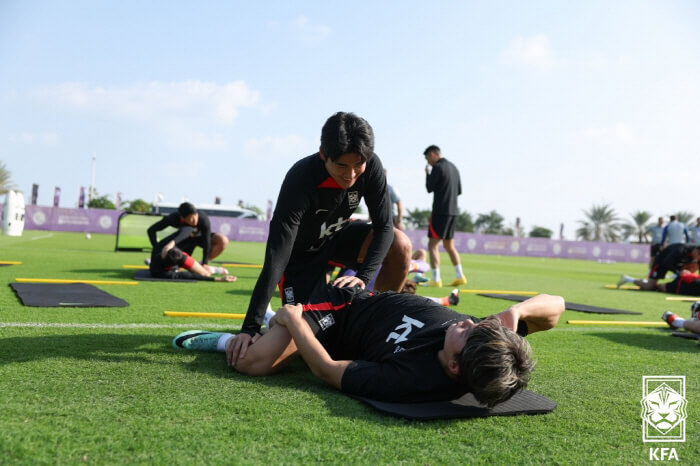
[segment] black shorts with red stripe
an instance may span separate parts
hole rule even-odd
[[[452,215],[441,215],[437,214],[431,216],[428,229],[428,237],[435,239],[452,239],[454,236],[456,221],[456,216]]]
[[[367,236],[372,230],[372,226],[364,222],[353,222],[336,234],[316,253],[303,260],[302,258],[289,263],[282,278],[278,284],[281,299],[283,304],[307,303],[313,291],[317,286],[326,284],[326,273],[336,267],[357,269],[361,266],[358,260],[363,244]]]
[[[685,273],[679,275],[672,281],[666,284],[666,292],[690,296],[700,296],[700,276],[696,274]]]

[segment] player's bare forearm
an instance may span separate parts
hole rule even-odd
[[[311,329],[302,316],[301,305],[292,306],[287,304],[277,312],[275,319],[277,324],[281,325],[287,328],[292,337],[301,356],[315,375],[322,380],[334,387],[340,389],[343,374],[350,361],[337,361],[333,360],[325,349],[315,337]]]
[[[517,330],[517,324],[519,320],[525,321],[528,326],[528,333],[548,330],[554,327],[557,323],[560,316],[565,310],[565,303],[563,297],[544,294],[540,294],[522,302],[514,305],[505,311],[498,314],[499,319],[507,326],[513,330]]]

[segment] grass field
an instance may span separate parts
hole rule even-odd
[[[568,301],[643,312],[641,316],[584,314],[567,310],[556,329],[529,337],[538,363],[529,388],[558,402],[558,408],[547,415],[422,422],[386,417],[322,384],[299,362],[279,376],[249,379],[226,368],[222,354],[193,353],[172,349],[171,338],[184,329],[239,329],[240,321],[162,317],[163,311],[245,312],[259,269],[233,269],[240,279],[233,284],[204,282],[193,284],[142,282],[137,286],[101,285],[102,289],[131,303],[127,308],[39,308],[22,306],[9,286],[0,289],[0,464],[186,464],[278,464],[282,463],[385,464],[636,464],[649,462],[649,447],[674,447],[682,464],[700,464],[700,349],[695,341],[670,337],[670,329],[567,325],[569,319],[658,321],[664,309],[689,317],[689,303],[665,302],[663,294],[603,289],[603,284],[614,283],[622,272],[641,276],[647,268],[641,264],[604,264],[574,260],[465,255],[461,258],[470,283],[466,287],[529,290],[563,295]],[[80,234],[25,231],[21,238],[0,236],[0,260],[22,261],[21,265],[0,267],[0,281],[8,284],[20,277],[129,280],[133,272],[121,266],[142,263],[146,253],[114,252],[114,236],[94,235],[90,241]],[[643,375],[686,375],[687,430],[685,443],[643,444],[640,408]],[[458,311],[484,316],[509,306],[507,301],[463,294]],[[252,243],[232,243],[220,259],[261,264],[265,245]],[[442,278],[449,281],[454,275],[445,255]],[[448,292],[423,289],[420,294],[437,296]]]

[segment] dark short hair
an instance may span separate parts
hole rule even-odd
[[[469,390],[479,402],[490,407],[505,401],[527,386],[530,373],[534,367],[534,363],[530,358],[530,346],[524,338],[502,325],[497,317],[493,316],[483,320],[473,328],[467,339],[465,346],[457,357],[460,370],[458,378],[458,383]]]
[[[426,156],[430,153],[434,153],[440,156],[441,154],[440,148],[436,145],[429,145],[425,150],[423,155]]]
[[[677,217],[675,215],[671,215],[670,217],[670,221],[675,221]]]
[[[374,155],[374,138],[373,129],[366,120],[352,113],[344,112],[338,112],[330,117],[325,123],[322,129],[321,140],[321,149],[326,157],[333,161],[337,160],[343,155],[349,153],[358,153],[366,162]]]
[[[185,264],[186,257],[182,251],[176,247],[172,247],[166,254],[164,265],[168,266],[172,266],[176,265],[181,267]]]
[[[197,211],[194,205],[188,202],[184,202],[179,205],[178,210],[179,215],[184,218],[192,214],[197,213]]]

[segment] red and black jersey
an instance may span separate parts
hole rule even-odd
[[[356,287],[339,289],[329,286],[317,288],[309,303],[303,306],[304,317],[319,341],[334,360],[352,360],[342,376],[341,387],[344,392],[378,400],[398,402],[412,402],[456,399],[468,391],[469,387],[461,387],[446,375],[438,359],[438,352],[443,348],[446,329],[452,324],[469,318],[476,323],[482,319],[458,313],[424,297],[402,293],[388,292],[375,294]],[[518,333],[523,336],[527,336],[527,324],[519,322]]]
[[[374,235],[364,260],[356,275],[366,283],[371,280],[381,264],[393,240],[393,229],[390,203],[386,181],[381,162],[376,154],[368,160],[365,171],[349,189],[343,189],[330,176],[320,155],[316,153],[302,159],[292,166],[283,181],[270,225],[263,268],[254,289],[243,326],[241,331],[251,334],[259,331],[268,304],[278,283],[287,269],[303,267],[326,268],[328,260],[319,252],[328,240],[348,225],[351,216],[363,198],[369,210]]]
[[[184,223],[178,212],[173,212],[164,217],[160,220],[149,227],[147,231],[149,239],[154,249],[158,248],[158,242],[156,233],[170,226],[177,229],[177,233],[169,236],[169,240],[174,240],[176,245],[182,249],[181,243],[190,238],[196,239],[198,244],[203,248],[203,255],[201,264],[208,264],[211,245],[211,225],[208,216],[203,212],[198,212],[198,221],[197,225],[193,227]]]
[[[434,193],[432,212],[433,215],[459,215],[459,211],[457,202],[457,198],[462,192],[459,172],[455,165],[444,158],[440,158],[432,167],[431,173],[426,175],[426,188],[429,193]]]

